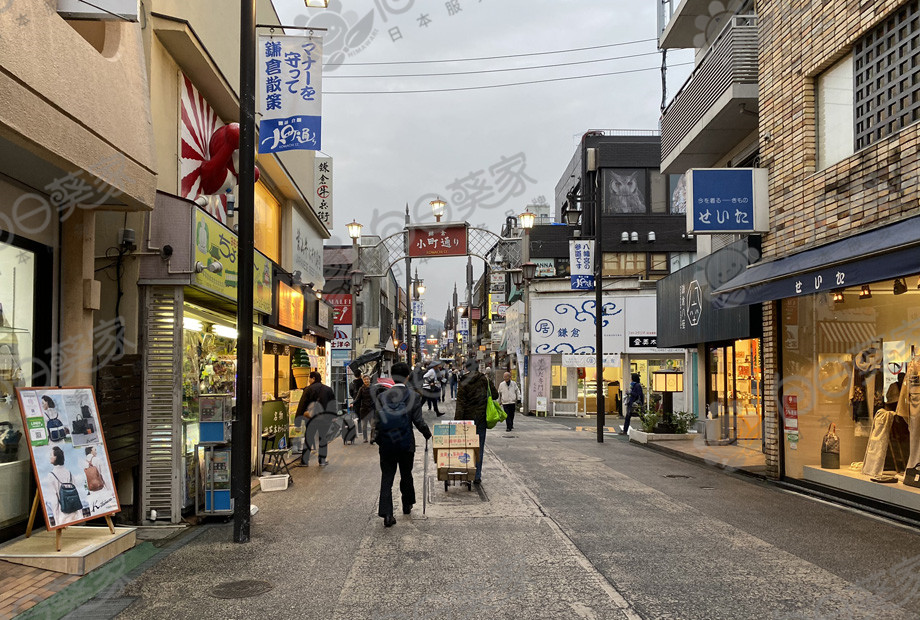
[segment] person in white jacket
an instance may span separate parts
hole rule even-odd
[[[507,416],[506,421],[506,431],[512,431],[514,418],[517,402],[520,397],[520,390],[517,384],[511,378],[511,372],[505,372],[503,376],[503,380],[498,386],[499,400]]]

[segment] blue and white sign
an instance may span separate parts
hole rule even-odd
[[[596,354],[595,300],[593,296],[583,295],[581,296],[550,296],[531,299],[531,346],[534,354]],[[602,310],[603,342],[605,353],[623,352],[624,344],[625,318],[625,299],[605,296]]]
[[[574,290],[594,290],[594,240],[573,240],[569,242],[570,248],[570,262],[571,288]]]
[[[687,220],[687,232],[698,234],[744,233],[764,232],[768,231],[768,181],[767,170],[763,168],[727,168],[723,169],[691,169],[686,173],[688,199]]]
[[[412,325],[419,326],[424,325],[424,316],[423,301],[412,301]]]
[[[458,328],[459,333],[467,337],[469,333],[469,320],[467,317],[459,318],[458,324],[459,330]]]
[[[262,115],[259,127],[259,153],[272,153],[293,150],[321,150],[322,39],[311,36],[259,36],[257,75],[259,82],[259,108]]]

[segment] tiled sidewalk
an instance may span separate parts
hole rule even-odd
[[[0,560],[0,620],[7,620],[29,609],[50,597],[78,579],[78,576],[37,569],[7,562]]]

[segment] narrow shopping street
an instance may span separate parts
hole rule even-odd
[[[446,493],[429,466],[427,512],[418,506],[389,530],[376,515],[379,470],[374,446],[332,444],[329,467],[298,468],[288,491],[256,494],[251,544],[233,544],[231,525],[213,522],[181,535],[191,539],[135,580],[123,582],[71,614],[70,618],[106,617],[106,610],[123,609],[120,618],[293,616],[320,618],[828,618],[906,618],[920,615],[916,570],[920,562],[920,537],[916,530],[789,492],[765,482],[671,457],[609,435],[598,445],[589,419],[519,418],[512,434],[498,428],[489,432],[481,490],[452,487]],[[269,582],[271,590],[250,598],[220,599],[210,593],[221,584],[249,580]],[[417,489],[422,484],[422,448],[418,449],[414,473]]]

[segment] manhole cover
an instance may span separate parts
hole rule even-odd
[[[257,580],[242,580],[244,581],[229,582],[221,584],[210,590],[209,594],[213,597],[223,599],[238,599],[249,598],[261,595],[273,589],[273,587],[269,582]]]
[[[691,477],[687,475],[677,474],[667,474],[662,476],[666,478],[677,479],[687,479],[691,478]]]

